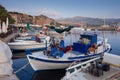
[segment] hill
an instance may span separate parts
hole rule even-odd
[[[69,23],[74,24],[72,23],[77,24],[81,24],[94,25],[103,25],[104,23],[104,19],[98,18],[85,17],[75,16],[77,17],[67,18],[60,18],[55,20],[62,23],[67,23],[71,24]],[[119,23],[120,22],[120,18],[116,19],[113,18],[109,19],[105,19],[105,23],[110,25]]]
[[[34,16],[22,13],[14,12],[9,12],[10,15],[15,19],[17,24],[21,24],[22,23],[27,24],[25,23],[30,22],[32,24],[42,25],[42,26],[46,24],[50,24],[50,23],[55,21],[55,20],[44,15]]]

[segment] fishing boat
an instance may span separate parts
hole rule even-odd
[[[20,50],[33,49],[37,49],[46,48],[46,43],[47,41],[47,46],[49,46],[50,42],[50,38],[51,37],[47,36],[43,38],[40,38],[40,40],[34,40],[36,41],[32,40],[34,41],[30,40],[15,40],[15,42],[12,42],[8,43],[8,44],[10,48],[11,49],[16,50]]]
[[[104,52],[109,52],[111,50],[111,46],[110,45],[107,41],[107,40],[104,39],[98,42],[97,35],[98,34],[82,34],[79,41],[78,42],[74,42],[73,45],[67,46],[65,48],[64,44],[64,40],[61,39],[60,43],[54,44],[52,42],[50,49],[49,47],[45,50],[47,51],[34,52],[30,52],[30,50],[26,50],[27,57],[30,64],[35,71],[42,70],[60,69],[63,69],[69,67],[71,63],[73,63],[75,61],[81,61],[81,62],[91,59],[98,57],[102,57],[104,54]]]

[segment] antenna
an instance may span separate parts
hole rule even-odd
[[[104,23],[102,31],[103,37],[103,39],[105,39],[104,32],[104,30],[103,30],[105,26],[105,16],[104,19]]]

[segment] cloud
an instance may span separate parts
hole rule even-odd
[[[56,18],[60,18],[61,16],[61,14],[57,11],[51,9],[43,8],[45,9],[40,9],[37,13],[38,15],[42,14],[48,16],[49,17]]]
[[[26,12],[28,11],[16,8],[8,8],[10,9],[6,9],[10,12],[16,12],[29,14],[29,13]]]
[[[57,11],[50,9],[45,8],[41,9],[35,8],[30,10],[26,9],[13,8],[9,8],[8,11],[18,12],[23,13],[24,13],[36,16],[38,15],[42,15],[40,14],[45,15],[49,17],[53,18],[57,19],[55,18],[60,18],[61,17],[61,13]]]

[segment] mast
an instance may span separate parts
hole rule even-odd
[[[105,39],[104,32],[104,28],[103,28],[102,33],[103,35],[103,39]],[[105,27],[106,23],[105,25],[105,19],[104,17],[104,22],[103,27],[104,27]]]
[[[105,49],[106,48],[105,45],[105,40],[104,29],[103,31],[102,29],[103,41],[103,48]],[[104,23],[103,28],[103,30],[106,24],[105,23],[105,16],[104,18]],[[103,54],[104,54],[104,53],[103,52]]]

